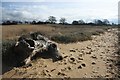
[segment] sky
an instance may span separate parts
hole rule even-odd
[[[55,16],[59,22],[59,19],[63,17],[67,19],[67,22],[71,23],[74,20],[81,20],[81,19],[85,21],[86,22],[90,22],[95,19],[107,19],[111,22],[117,23],[118,21],[118,4],[119,0],[6,0],[2,1],[2,6],[0,7],[2,10],[2,20],[11,20],[28,21],[37,20],[45,21],[47,20],[49,16]]]

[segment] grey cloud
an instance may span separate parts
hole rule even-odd
[[[2,19],[3,21],[8,20],[12,20],[21,21],[25,21],[25,20],[29,21],[34,20],[38,18],[36,15],[31,12],[26,11],[22,10],[11,10],[3,9],[2,12]]]

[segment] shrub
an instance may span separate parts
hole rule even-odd
[[[15,40],[6,40],[2,42],[2,59],[3,63],[4,63],[12,65],[9,63],[14,62],[16,61],[14,61],[15,55],[13,51],[13,48],[15,44]]]
[[[75,41],[72,39],[72,37],[65,35],[54,35],[56,36],[52,36],[51,39],[51,40],[55,41],[59,43],[67,43]]]
[[[95,32],[91,32],[93,36],[94,35],[99,35],[104,33],[104,31],[102,30],[96,30]]]
[[[92,39],[90,34],[86,33],[81,33],[77,32],[79,33],[72,33],[74,34],[70,33],[72,34],[60,35],[55,35],[51,37],[51,40],[55,41],[59,43],[71,43],[81,41],[91,40]]]
[[[104,32],[104,30],[97,30],[96,32],[100,33],[98,34],[103,34]]]
[[[2,42],[2,53],[4,53],[9,49],[15,45],[15,40],[5,40],[3,41]]]

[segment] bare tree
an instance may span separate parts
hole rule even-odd
[[[84,24],[86,23],[82,20],[79,20],[78,23],[80,24]]]
[[[108,25],[110,22],[106,19],[104,19],[103,22],[104,25]]]
[[[32,24],[36,24],[37,22],[36,21],[32,21]]]
[[[56,23],[57,19],[56,21],[56,17],[52,16],[49,16],[47,21],[53,24],[54,23]]]
[[[58,21],[62,24],[65,24],[66,23],[66,19],[64,18],[62,18]]]
[[[77,21],[73,21],[72,24],[74,25],[78,25],[80,23]]]
[[[102,21],[98,19],[99,20],[95,19],[94,22],[94,24],[99,25],[103,25],[103,22]]]

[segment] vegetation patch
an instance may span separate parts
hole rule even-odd
[[[104,33],[106,31],[102,30],[97,30],[93,32],[90,33],[93,35],[99,35]]]
[[[77,32],[79,33],[68,34],[62,35],[55,35],[51,37],[51,41],[52,40],[59,43],[71,43],[81,41],[91,40],[92,38],[91,39],[91,34],[87,33],[81,33]]]
[[[5,63],[16,62],[12,60],[14,59],[12,58],[15,58],[15,55],[13,51],[13,48],[16,42],[15,40],[6,40],[2,41],[2,62]]]
[[[16,41],[14,40],[6,40],[2,41],[2,53],[4,53],[10,48],[15,45]]]

